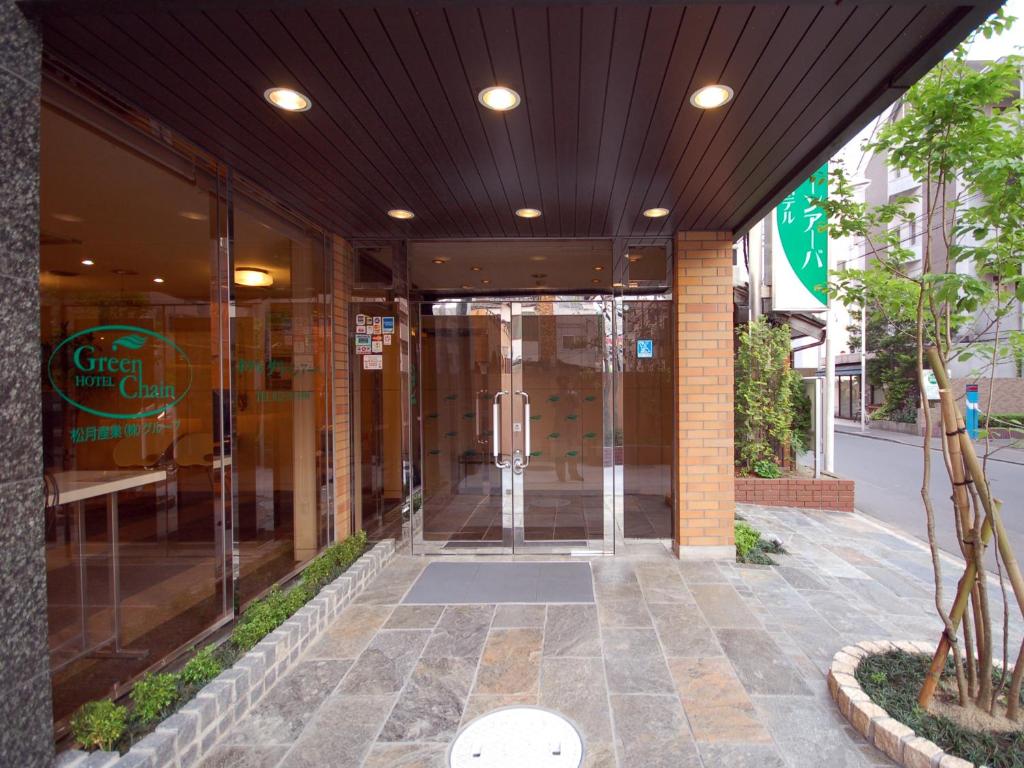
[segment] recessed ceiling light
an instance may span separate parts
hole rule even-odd
[[[309,110],[312,105],[311,99],[305,95],[293,89],[281,87],[274,87],[264,91],[264,96],[267,101],[274,106],[286,111],[297,112],[303,112]]]
[[[712,84],[701,88],[694,92],[690,97],[690,101],[693,106],[703,109],[713,109],[722,106],[728,102],[733,98],[734,92],[730,87],[719,84]]]
[[[595,278],[591,280],[592,284],[599,285],[603,281],[599,280],[601,279]]]
[[[481,282],[484,285],[489,285],[491,282],[491,280],[489,279],[482,279]]]
[[[629,254],[628,257],[629,262],[634,263],[639,261],[643,258],[642,254]]]
[[[394,219],[401,220],[408,220],[414,218],[414,214],[412,211],[404,209],[392,209],[387,212],[388,216]]]
[[[492,86],[479,91],[478,98],[481,104],[490,109],[496,111],[506,111],[516,108],[521,102],[521,98],[517,92],[509,88],[502,86]]]
[[[546,257],[542,255],[533,255],[529,257],[529,260],[536,262],[541,262],[546,260]]]
[[[81,261],[81,264],[85,266],[93,266],[95,262],[93,260],[89,259],[85,259]]]
[[[478,272],[482,271],[482,268],[478,266],[472,266],[471,269],[471,271]]]
[[[611,285],[616,288],[623,288],[624,284],[620,282],[615,282]]]
[[[204,221],[207,219],[207,215],[196,211],[190,211],[187,210],[179,212],[179,216],[191,221]]]
[[[594,271],[599,272],[603,271],[604,270],[604,266],[600,265],[595,265],[593,268]]]
[[[69,223],[81,223],[85,220],[81,217],[73,214],[65,213],[55,213],[51,216],[57,220]]]
[[[154,283],[164,283],[164,279],[161,277],[156,277],[152,279]]]
[[[669,209],[661,207],[649,208],[643,212],[643,216],[650,218],[661,218],[666,216],[670,213]]]
[[[466,290],[470,290],[474,287],[472,286],[467,284],[463,284],[462,287],[462,289]]]
[[[235,269],[234,280],[236,284],[251,287],[268,287],[273,285],[273,276],[266,269],[255,267],[240,267]]]
[[[520,208],[515,211],[515,215],[521,218],[531,219],[540,217],[542,213],[539,209],[533,208]]]
[[[438,258],[434,258],[436,259],[432,259],[432,263],[436,265],[442,265],[446,263],[446,259]]]

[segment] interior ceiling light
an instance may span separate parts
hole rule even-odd
[[[515,211],[515,215],[521,218],[529,219],[541,217],[542,213],[539,209],[531,208],[520,208]]]
[[[598,285],[601,284],[602,281],[599,279],[595,278],[591,280],[592,284]]]
[[[93,260],[89,259],[85,259],[81,261],[81,264],[85,266],[93,266],[95,262]]]
[[[57,220],[69,223],[81,223],[85,221],[82,217],[68,213],[55,213],[51,216]]]
[[[530,262],[531,261],[538,262],[546,261],[546,257],[542,255],[533,255],[529,257]]]
[[[255,267],[237,267],[234,273],[234,280],[237,285],[252,287],[268,287],[273,285],[273,276],[266,269]]]
[[[478,272],[482,271],[482,268],[478,266],[472,266],[471,269],[471,271]]]
[[[181,217],[191,221],[204,221],[207,219],[207,215],[196,211],[189,211],[180,211],[179,214]]]
[[[701,88],[694,92],[690,97],[690,101],[693,106],[703,109],[713,109],[721,106],[727,103],[733,98],[734,92],[730,87],[719,84],[712,84]]]
[[[301,112],[308,111],[312,105],[311,99],[298,91],[289,88],[281,87],[274,87],[264,91],[264,96],[267,101],[274,106],[286,111],[295,112]]]
[[[600,265],[595,265],[593,268],[594,271],[599,272],[603,271],[604,270],[604,266]]]
[[[394,219],[401,220],[408,220],[414,218],[414,214],[412,211],[404,209],[392,209],[387,212],[388,216]]]
[[[482,279],[481,282],[484,285],[489,285],[491,282],[491,280],[489,279]]]
[[[666,216],[670,213],[669,209],[661,207],[649,208],[643,212],[643,215],[648,218],[661,218]]]
[[[154,283],[164,283],[164,279],[161,277],[156,277],[152,279]]]
[[[446,263],[446,259],[438,258],[434,258],[436,259],[432,259],[432,263],[436,265],[442,265]]]
[[[517,92],[509,88],[502,86],[492,86],[479,91],[478,98],[481,104],[490,109],[496,111],[508,111],[518,106],[521,102],[521,98]]]
[[[643,258],[642,254],[628,254],[628,260],[632,263],[638,262]]]

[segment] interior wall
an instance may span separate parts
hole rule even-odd
[[[42,447],[39,332],[39,117],[41,41],[38,29],[25,19],[13,0],[0,0],[0,103],[4,104],[0,127],[0,165],[5,171],[0,199],[0,325],[3,329],[3,342],[0,346],[0,389],[5,393],[0,413],[0,575],[0,615],[4,616],[0,647],[0,755],[18,755],[18,764],[27,768],[49,766],[53,755],[46,610],[46,569],[43,544]]]

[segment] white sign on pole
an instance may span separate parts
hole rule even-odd
[[[828,278],[828,233],[821,230],[826,222],[825,213],[811,201],[828,197],[828,163],[790,193],[772,212],[771,222],[772,308],[777,311],[821,311],[828,308],[827,284]]]

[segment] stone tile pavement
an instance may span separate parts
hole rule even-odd
[[[582,729],[589,768],[677,768],[725,766],[732,768],[849,768],[892,764],[842,720],[829,696],[825,676],[832,655],[844,645],[866,639],[931,639],[939,633],[930,595],[931,565],[921,546],[858,515],[743,506],[741,514],[765,532],[779,536],[790,551],[777,568],[677,561],[659,544],[630,545],[614,557],[591,560],[595,604],[400,604],[429,559],[399,555],[250,714],[227,731],[202,768],[303,768],[307,766],[444,768],[447,746],[463,724],[494,708],[519,703],[540,705],[566,714]],[[956,574],[948,567],[946,579],[952,584]]]

